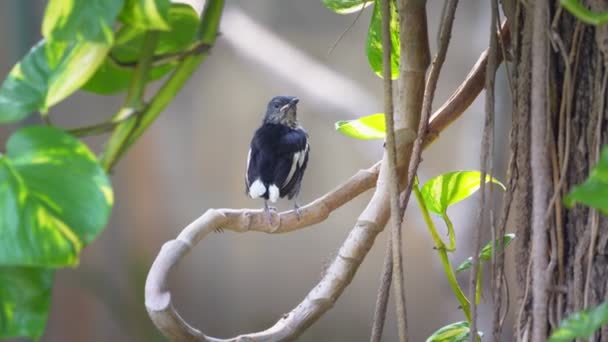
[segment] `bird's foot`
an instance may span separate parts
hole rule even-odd
[[[277,208],[276,207],[268,206],[267,202],[265,202],[264,205],[264,211],[266,214],[268,219],[268,223],[272,225],[272,212],[276,213],[277,212]]]
[[[298,222],[301,218],[301,211],[300,207],[297,202],[294,202],[294,211],[296,215]]]

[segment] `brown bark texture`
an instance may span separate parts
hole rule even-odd
[[[511,140],[511,165],[507,183],[514,199],[508,203],[509,225],[515,230],[517,237],[514,249],[518,298],[514,312],[516,321],[515,340],[531,342],[534,323],[533,290],[541,277],[534,272],[534,264],[545,265],[546,282],[544,291],[547,333],[551,333],[568,314],[596,305],[608,299],[608,219],[595,211],[579,205],[573,208],[565,208],[561,199],[572,187],[584,181],[599,158],[600,146],[608,142],[606,126],[608,115],[606,108],[606,85],[608,78],[608,27],[585,25],[559,6],[559,1],[547,1],[548,19],[544,32],[549,42],[544,63],[547,69],[545,74],[546,98],[534,99],[532,76],[535,42],[532,38],[534,23],[532,2],[503,1],[504,11],[508,17],[512,34],[510,71],[512,80],[513,108]],[[544,212],[547,251],[542,256],[545,260],[535,260],[531,238],[534,207],[533,194],[536,185],[532,180],[533,141],[542,141],[549,160],[547,170],[539,170],[549,178],[550,190]],[[544,115],[547,130],[544,137],[533,137],[531,128],[534,115]],[[584,5],[596,10],[608,10],[608,2],[598,0],[584,0]],[[544,100],[545,113],[532,113],[532,102]],[[604,328],[595,335],[592,341],[608,341],[608,329]]]

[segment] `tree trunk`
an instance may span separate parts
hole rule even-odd
[[[547,250],[544,263],[548,264],[546,294],[546,325],[549,333],[570,313],[599,304],[608,298],[608,219],[595,211],[579,205],[570,209],[563,207],[562,198],[571,188],[585,180],[598,159],[600,146],[607,143],[606,124],[606,85],[608,77],[608,27],[584,25],[559,6],[558,1],[550,1],[548,5],[549,22],[546,29],[549,41],[546,64],[548,69],[546,109],[547,136],[543,138],[550,165],[548,172],[552,186],[548,211],[545,215]],[[513,195],[509,221],[516,231],[515,258],[517,283],[520,293],[514,313],[516,318],[516,339],[524,341],[531,340],[533,320],[533,288],[536,274],[530,272],[532,260],[531,230],[532,196],[534,186],[531,175],[531,140],[532,46],[533,6],[542,0],[523,2],[514,0],[503,2],[503,7],[510,22],[513,47],[510,66],[514,104],[511,138],[512,165],[509,182]],[[607,10],[604,0],[582,1],[595,10]],[[595,341],[608,341],[608,328],[595,334]]]

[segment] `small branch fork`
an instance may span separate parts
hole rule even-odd
[[[386,169],[379,162],[368,169],[359,171],[347,181],[330,192],[301,208],[300,221],[293,211],[274,213],[270,224],[262,210],[239,209],[210,209],[183,229],[176,239],[165,242],[149,271],[145,288],[145,304],[150,317],[158,329],[166,336],[175,341],[274,341],[293,339],[300,335],[334,304],[351,280],[378,235],[384,228],[390,213],[386,180]],[[208,336],[191,326],[183,320],[173,305],[171,293],[168,283],[170,274],[184,256],[209,233],[219,229],[241,232],[257,231],[274,234],[285,233],[304,228],[323,221],[335,210],[370,188],[377,187],[372,199],[362,213],[334,259],[319,282],[299,305],[266,330],[226,339],[219,339]],[[488,52],[484,52],[462,84],[444,105],[433,115],[429,124],[429,131],[434,133],[426,136],[424,143],[425,147],[435,140],[441,132],[463,112],[478,95],[483,87]],[[503,25],[501,37],[505,43],[509,43],[507,26]]]

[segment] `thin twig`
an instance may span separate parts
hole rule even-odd
[[[344,30],[334,42],[331,46],[327,53],[328,56],[332,53],[339,43],[343,38],[352,28],[357,22],[363,13],[368,4],[371,0],[364,0],[363,5],[362,3],[361,8],[358,12],[356,16],[346,29]]]
[[[402,215],[405,215],[405,210],[408,204],[414,183],[414,179],[419,165],[421,161],[421,154],[425,139],[427,138],[428,126],[434,96],[441,69],[445,60],[449,43],[451,37],[452,27],[458,0],[450,0],[447,5],[445,12],[445,16],[441,21],[441,30],[439,34],[439,43],[438,51],[433,59],[428,79],[425,86],[423,102],[421,112],[421,117],[419,122],[416,141],[415,140],[408,168],[408,178],[405,189],[401,196],[401,206],[403,209]]]
[[[464,113],[464,109],[469,107],[476,97],[468,96],[464,94],[479,94],[484,87],[486,66],[488,59],[488,49],[482,53],[465,79],[454,92],[450,97],[431,117],[434,123],[433,127],[429,127],[426,138],[425,144],[431,144],[437,137],[440,132],[459,117],[453,116],[436,117],[436,113],[446,111],[451,112]],[[507,49],[511,43],[509,27],[506,21],[502,24],[500,38]],[[503,54],[499,53],[497,63],[501,63],[504,58]]]
[[[406,205],[410,196],[417,167],[420,162],[421,149],[428,135],[426,135],[433,97],[441,68],[444,61],[448,46],[456,7],[458,1],[449,1],[444,9],[442,18],[438,35],[439,50],[433,61],[428,80],[426,84],[422,108],[422,116],[420,120],[416,140],[413,147],[408,170],[408,179],[406,183],[406,190],[401,194],[400,203],[400,208],[403,222]],[[371,340],[377,342],[382,334],[383,320],[385,316],[386,309],[386,305],[383,295],[388,292],[389,282],[384,282],[392,277],[392,264],[389,258],[385,258],[385,263],[383,264],[382,279],[381,285],[378,292]],[[390,251],[387,248],[387,256]],[[468,81],[473,78],[467,78]]]
[[[449,0],[445,12],[445,17],[441,19],[441,30],[439,34],[439,45],[437,53],[433,59],[428,79],[426,83],[423,102],[416,140],[415,139],[412,155],[409,164],[407,187],[401,196],[401,205],[405,211],[412,189],[414,177],[416,176],[417,168],[421,161],[421,154],[425,139],[427,139],[427,132],[429,132],[429,121],[431,117],[432,104],[441,69],[445,60],[451,36],[452,29],[456,8],[458,4],[458,0]]]
[[[470,341],[475,342],[477,339],[477,307],[478,277],[480,273],[479,256],[481,245],[481,228],[485,223],[485,218],[489,207],[487,203],[486,196],[491,196],[493,193],[486,194],[486,177],[489,171],[492,177],[492,161],[493,155],[495,103],[494,96],[494,85],[498,51],[498,45],[495,31],[497,24],[497,5],[496,1],[491,1],[490,38],[488,56],[488,62],[486,70],[485,87],[486,90],[484,127],[481,142],[480,175],[480,192],[481,196],[477,219],[477,223],[473,231],[473,241],[472,264],[471,270],[469,276],[469,299],[471,303]],[[494,226],[492,221],[492,234],[491,239],[493,246],[493,251],[497,250],[494,242],[498,239],[502,242],[502,237],[497,237]]]
[[[388,176],[390,200],[391,219],[392,223],[390,239],[391,243],[392,265],[392,280],[394,292],[395,306],[399,339],[402,342],[407,341],[407,317],[405,293],[403,277],[401,229],[402,222],[402,218],[400,214],[399,196],[400,192],[397,165],[397,154],[395,138],[392,86],[392,70],[391,53],[392,47],[390,27],[391,15],[391,0],[381,0],[382,31],[382,52],[384,87],[384,103],[386,130],[386,152],[388,163]]]
[[[381,339],[386,317],[390,286],[392,279],[392,242],[389,236],[387,240],[386,252],[384,259],[381,277],[381,284],[378,290],[371,333],[370,342],[379,342]]]
[[[546,109],[547,53],[548,48],[546,30],[548,23],[548,8],[546,2],[533,2],[533,26],[532,63],[531,94],[531,156],[530,162],[532,174],[532,250],[531,254],[533,275],[532,280],[532,341],[540,341],[547,338],[547,237],[545,215],[548,209],[548,196],[550,192],[549,171],[550,165],[546,148],[547,129],[546,124]]]

